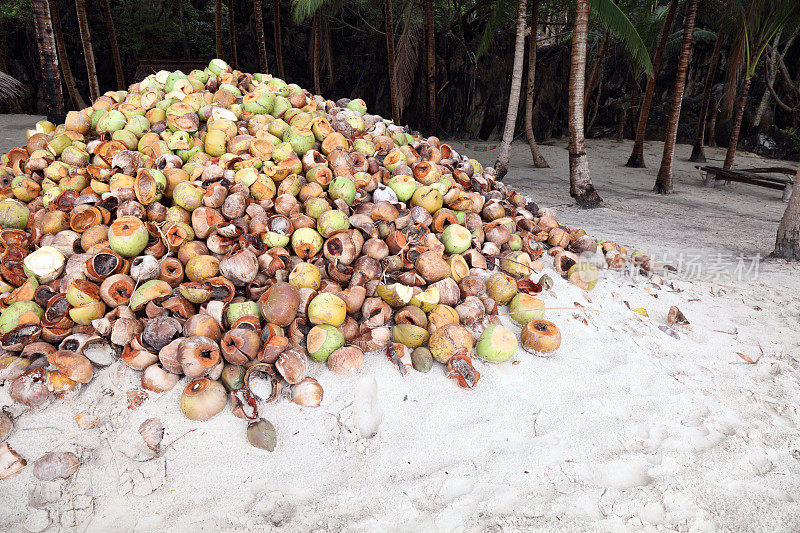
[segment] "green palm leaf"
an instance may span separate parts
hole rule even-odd
[[[678,54],[680,51],[683,35],[683,29],[670,34],[665,45],[664,54],[665,56],[670,57]],[[717,33],[706,29],[696,28],[693,34],[693,45],[703,41],[714,43],[717,38]]]
[[[518,5],[518,0],[497,0],[494,4],[492,12],[486,24],[477,52],[478,57],[482,56],[486,52],[502,26],[510,20],[516,20],[516,12]]]
[[[653,77],[653,66],[647,48],[635,27],[621,9],[611,0],[592,0],[590,4],[591,10],[599,19],[602,25],[619,41],[635,63],[649,77]]]
[[[299,23],[313,16],[316,12],[323,4],[325,0],[292,0],[293,14],[295,21]]]

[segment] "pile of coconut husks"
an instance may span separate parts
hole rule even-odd
[[[266,403],[286,399],[302,406],[319,406],[324,390],[308,373],[310,365],[324,365],[337,375],[359,371],[366,353],[382,353],[401,373],[426,371],[443,364],[455,387],[478,386],[480,365],[510,359],[519,347],[541,355],[558,351],[561,340],[558,326],[544,318],[548,306],[536,295],[552,286],[552,279],[539,273],[545,260],[554,262],[555,271],[587,291],[595,287],[599,268],[633,265],[649,272],[651,259],[562,226],[533,203],[495,179],[495,172],[433,137],[425,138],[368,111],[362,99],[332,101],[267,74],[237,72],[217,58],[205,70],[158,72],[124,90],[107,92],[88,108],[68,113],[65,124],[37,123],[26,143],[0,159],[0,376],[14,401],[31,408],[77,395],[98,370],[119,360],[141,372],[141,389],[159,394],[180,385],[182,413],[191,420],[208,420],[230,405],[234,415],[248,421],[248,439],[253,445],[273,450],[276,429],[258,414]],[[0,478],[14,474],[25,464],[5,443],[0,451]],[[48,476],[73,469],[74,457],[55,454],[37,469]],[[500,323],[499,316],[506,313],[522,327],[521,338]],[[0,442],[13,431],[10,418],[1,414]],[[151,424],[141,430],[147,442],[156,442],[160,429]]]

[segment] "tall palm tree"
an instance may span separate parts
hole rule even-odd
[[[311,46],[311,55],[312,75],[315,94],[322,93],[320,79],[320,66],[322,47],[326,47],[325,52],[328,63],[329,77],[333,78],[332,54],[330,49],[331,45],[329,41],[330,36],[327,32],[327,25],[328,13],[326,7],[326,0],[292,0],[294,17],[299,24],[308,18],[312,18]]]
[[[282,54],[282,44],[280,14],[280,0],[273,0],[273,26],[277,67],[278,71],[278,76],[283,79],[285,78],[283,59]]]
[[[325,59],[325,66],[328,73],[329,82],[332,86],[335,80],[336,70],[334,67],[333,44],[330,29],[330,11],[328,7],[322,12],[321,27],[321,49]]]
[[[661,63],[665,46],[667,41],[678,4],[678,0],[671,0],[669,9],[663,23],[662,30],[656,50],[653,59],[653,77],[648,80],[640,111],[635,140],[632,153],[626,164],[627,167],[638,168],[643,168],[646,166],[644,160],[643,151],[646,128],[655,87],[656,79]]]
[[[572,38],[572,44],[569,89],[569,144],[570,194],[582,208],[593,208],[602,205],[602,200],[593,186],[590,176],[587,156],[585,151],[583,99],[584,95],[589,8],[589,0],[576,0],[575,20]]]
[[[428,130],[431,135],[435,134],[436,114],[436,91],[435,68],[435,33],[433,8],[434,0],[425,0],[425,8],[424,12],[426,31],[427,63],[428,117]]]
[[[534,136],[533,127],[534,90],[537,50],[538,24],[538,17],[540,0],[533,0],[530,26],[529,43],[528,76],[528,84],[526,94],[526,103],[525,120],[526,136],[530,148],[534,166],[538,168],[548,168],[549,166],[547,162],[540,152]]]
[[[524,56],[525,31],[526,27],[527,4],[526,0],[519,0],[518,5],[517,25],[510,93],[505,126],[499,154],[495,166],[498,179],[502,180],[508,171],[510,159],[510,149],[513,139],[519,105]]]
[[[223,59],[224,55],[222,21],[222,0],[215,0],[215,34],[216,54],[217,58]]]
[[[100,0],[104,19],[114,64],[117,86],[120,89],[124,88],[125,84],[119,48],[109,2],[109,0]]]
[[[321,94],[319,58],[320,60],[321,24],[320,10],[319,9],[314,13],[312,25],[312,63],[314,90],[315,94]]]
[[[704,142],[706,122],[710,100],[714,77],[716,72],[723,42],[722,36],[718,34],[716,40],[710,63],[704,85],[703,97],[698,117],[698,122],[693,150],[691,155],[688,161],[695,162],[706,162],[706,158],[704,152]]]
[[[672,167],[677,130],[689,61],[692,45],[699,0],[688,0],[685,15],[682,45],[678,64],[672,100],[672,104],[661,164],[653,190],[663,195],[673,193],[672,178]]]
[[[588,108],[588,102],[602,64],[604,63],[606,53],[608,49],[610,32],[607,29],[604,33],[602,41],[595,58],[586,88],[584,98],[584,108]]]
[[[47,0],[31,0],[33,19],[45,92],[47,97],[47,115],[49,120],[58,123],[62,121],[65,116],[64,104],[58,66],[58,61],[51,19],[49,4]]]
[[[734,118],[734,122],[723,168],[731,168],[736,150],[745,107],[748,98],[751,82],[764,51],[774,37],[798,12],[798,0],[765,0],[755,1],[737,0],[735,10],[740,18],[741,30],[735,43],[731,62],[735,67],[728,70],[728,87],[735,86],[739,73],[735,63],[740,63],[744,71],[744,79],[738,95]]]
[[[88,107],[77,89],[68,59],[67,52],[61,30],[60,17],[57,6],[57,2],[53,1],[50,5],[53,33],[58,54],[60,67],[69,96],[75,106],[81,109]]]
[[[590,11],[609,32],[619,41],[635,63],[639,65],[648,75],[652,75],[652,65],[646,48],[638,32],[624,12],[611,0],[592,0],[587,4]],[[511,0],[498,0],[494,3],[492,13],[484,29],[483,35],[478,50],[478,55],[485,53],[500,27],[509,17],[510,8],[513,4]],[[507,140],[506,135],[509,126],[507,121],[496,167],[499,167],[498,176],[504,175],[504,170],[509,166],[503,160],[511,150],[507,144],[513,140],[513,131]],[[513,116],[509,114],[506,119],[516,120],[516,106],[513,111]],[[517,56],[518,48],[515,48],[515,61]],[[536,68],[529,65],[529,76],[531,68]],[[514,78],[512,76],[512,92]],[[519,22],[519,9],[517,12]],[[509,113],[512,111],[509,105]]]
[[[397,87],[395,73],[395,53],[394,48],[393,25],[391,0],[384,0],[383,5],[384,18],[388,58],[387,58],[389,78],[391,105],[392,120],[398,125],[400,120],[399,113]]]
[[[91,100],[94,101],[100,96],[95,63],[86,11],[86,7],[85,0],[75,0],[78,23],[87,71]]]
[[[752,125],[757,127],[762,124],[766,111],[770,106],[771,96],[768,86],[774,87],[778,72],[777,63],[780,56],[778,49],[781,41],[782,31],[779,31],[775,36],[766,58],[767,62],[765,65],[765,80],[767,87],[763,92],[757,108],[752,118]],[[789,38],[789,42],[794,41],[794,35]]]
[[[234,0],[228,0],[228,24],[231,53],[231,61],[233,68],[238,68],[238,58],[236,36],[235,15],[234,4]]]
[[[262,73],[268,73],[268,67],[264,34],[262,0],[254,0],[254,10],[255,26],[257,43],[259,62],[259,68]]]
[[[798,167],[788,205],[779,225],[777,233],[775,249],[773,255],[779,257],[790,259],[800,260],[800,167]]]

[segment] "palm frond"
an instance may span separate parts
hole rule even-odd
[[[24,85],[13,77],[0,71],[0,101],[7,100],[12,100],[23,96],[24,90]]]
[[[665,46],[664,53],[665,57],[670,57],[679,54],[682,42],[683,30],[679,30],[669,35]],[[693,35],[693,46],[700,42],[716,43],[717,33],[710,30],[695,28]]]
[[[633,11],[632,22],[645,43],[650,43],[650,50],[654,53],[660,34],[663,25],[663,21],[669,10],[668,5],[660,5],[651,9],[650,6],[644,6]]]
[[[602,24],[622,45],[631,58],[648,77],[653,77],[653,66],[647,48],[635,27],[621,9],[611,0],[591,0],[590,7],[592,11],[600,20]]]
[[[493,10],[484,28],[483,34],[478,49],[477,54],[478,58],[487,52],[491,44],[503,25],[508,24],[510,20],[516,20],[516,10],[518,6],[518,2],[514,0],[497,0],[494,4]]]
[[[300,23],[307,19],[312,17],[323,4],[325,0],[292,0],[293,15],[296,22]]]
[[[417,70],[420,47],[424,34],[422,25],[413,16],[413,4],[409,3],[406,10],[404,26],[398,43],[395,55],[395,82],[398,94],[398,110],[401,116],[404,109],[408,103],[412,94],[415,76]]]
[[[733,43],[730,52],[725,84],[725,95],[724,106],[727,111],[732,111],[735,101],[739,82],[743,74],[748,79],[754,75],[763,52],[773,39],[785,28],[795,28],[800,18],[800,7],[797,0],[762,0],[758,2],[749,2],[745,0],[733,0],[727,15],[727,23],[733,32]]]

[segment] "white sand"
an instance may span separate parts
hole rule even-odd
[[[739,281],[714,254],[768,254],[783,207],[779,192],[742,185],[706,190],[686,158],[691,147],[677,147],[676,195],[662,199],[650,193],[655,171],[624,168],[631,144],[592,140],[588,150],[594,181],[609,207],[585,212],[571,206],[564,145],[542,147],[553,170],[532,170],[524,143],[516,145],[509,179],[543,206],[556,206],[560,220],[654,255],[669,254],[674,265],[681,252],[703,255],[704,277],[713,262],[719,279],[698,279],[682,268],[675,293],[617,273],[607,275],[589,295],[556,277],[554,292],[544,297],[549,307],[573,307],[576,301],[592,311],[550,310],[547,316],[563,330],[563,347],[549,359],[518,352],[515,364],[477,364],[482,377],[475,391],[460,390],[439,365],[427,375],[413,372],[403,378],[383,355],[371,354],[360,373],[342,378],[313,363],[311,372],[326,388],[321,408],[302,408],[284,401],[261,411],[278,429],[278,447],[272,454],[251,447],[245,439],[245,423],[226,412],[203,424],[183,418],[177,402],[183,381],[170,393],[151,396],[139,409],[127,410],[125,392],[136,385],[138,373],[118,365],[99,373],[78,399],[27,413],[12,405],[16,426],[8,442],[31,463],[47,451],[74,451],[83,461],[76,475],[64,482],[37,482],[28,468],[14,478],[0,482],[0,531],[76,530],[83,531],[215,530],[458,531],[512,530],[789,531],[800,528],[800,461],[798,362],[800,351],[800,304],[796,265],[771,260]],[[165,422],[167,443],[180,438],[160,459],[137,463],[149,454],[137,432],[140,422],[155,415]],[[676,340],[660,330],[670,305],[678,305],[693,325]],[[81,412],[101,419],[94,429],[80,429],[72,418]],[[657,169],[659,144],[647,149],[648,163]],[[739,165],[769,165],[756,157],[738,158]],[[493,162],[493,152],[475,153],[484,164]],[[0,387],[0,405],[11,404],[5,387]],[[380,417],[375,437],[361,438]],[[646,307],[649,317],[634,314],[630,308]],[[758,362],[746,365],[737,351]],[[721,149],[708,154],[721,161]]]

